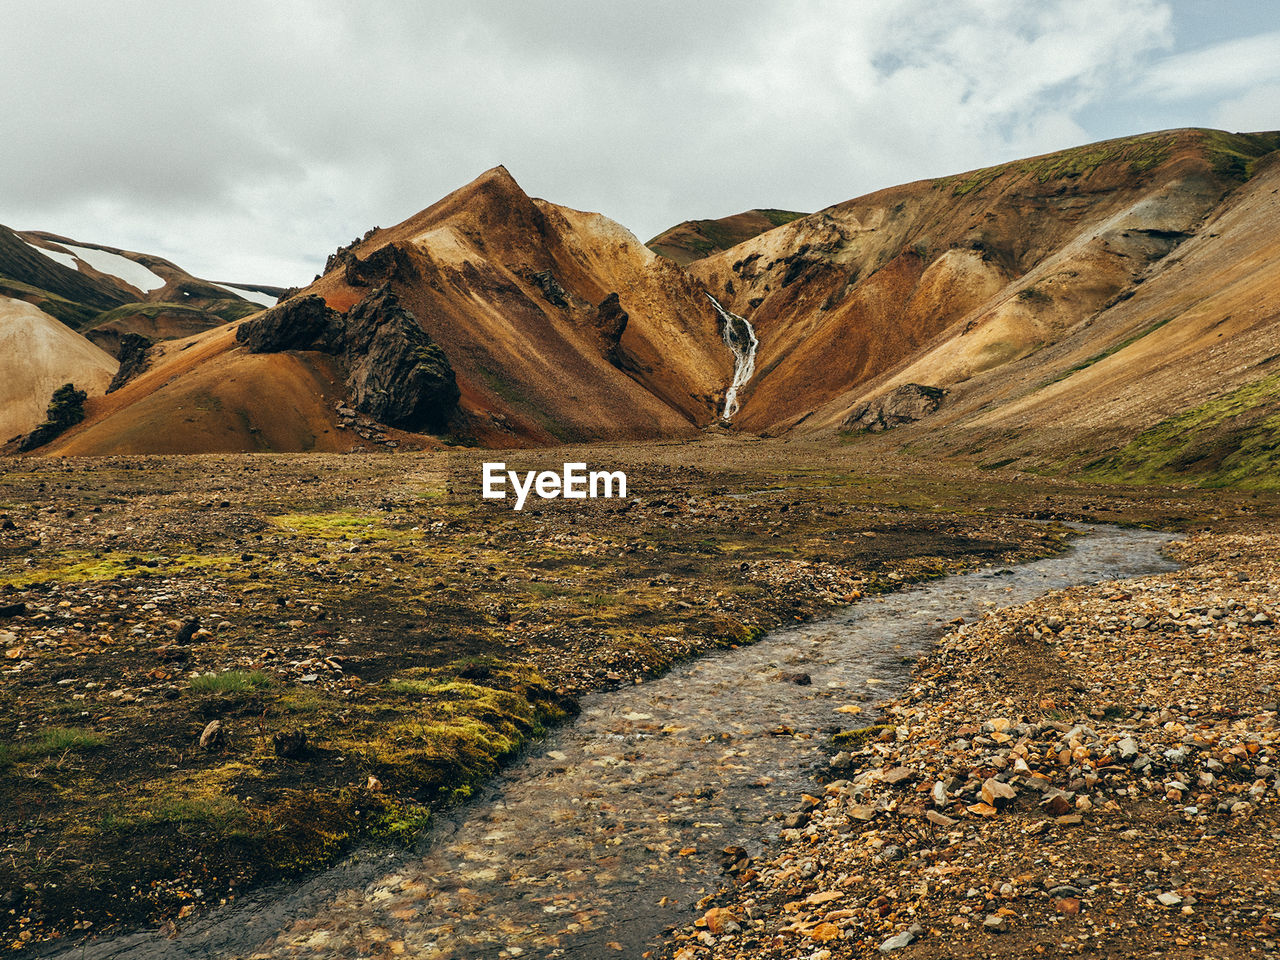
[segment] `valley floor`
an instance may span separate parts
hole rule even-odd
[[[628,500],[534,501],[520,512],[480,494],[481,453],[352,456],[222,456],[5,461],[0,473],[0,935],[15,950],[142,925],[175,924],[264,880],[315,870],[358,842],[407,843],[429,825],[431,811],[459,800],[549,725],[571,715],[582,692],[639,681],[696,652],[750,641],[766,630],[924,577],[1056,551],[1064,532],[1053,519],[1145,523],[1196,533],[1185,550],[1194,567],[1112,600],[1085,590],[949,637],[915,692],[886,715],[897,732],[858,747],[781,854],[725,902],[739,933],[690,931],[685,956],[753,955],[744,938],[842,955],[919,922],[926,932],[904,955],[933,956],[938,944],[1018,942],[1059,899],[1082,905],[1054,933],[1143,924],[1149,935],[1192,937],[1203,917],[1268,938],[1267,873],[1251,868],[1275,792],[1250,793],[1270,745],[1263,687],[1277,647],[1273,625],[1249,618],[1276,615],[1270,534],[1280,514],[1275,497],[1185,489],[1099,487],[932,463],[878,459],[857,448],[714,439],[700,442],[504,453],[511,468],[552,469],[574,460],[628,473]],[[1013,769],[1001,752],[1026,740],[1030,768],[1053,768],[1072,810],[1045,816],[1022,788],[1009,810],[971,812],[974,771]],[[1122,725],[1153,766],[1133,778],[1098,760]],[[1259,892],[1194,875],[1199,856],[1240,849],[1239,871]],[[1136,886],[1110,870],[1119,839],[1151,853],[1155,877]],[[958,822],[945,828],[924,825],[927,773],[947,769],[959,793],[934,811]],[[1215,740],[1177,764],[1162,753],[1201,731]],[[1056,768],[1044,750],[1074,738],[1085,753]],[[850,794],[862,776],[872,818],[849,820]],[[1206,787],[1197,780],[1206,757],[1239,748]],[[1108,840],[1087,867],[1069,859],[1086,836]],[[1051,899],[1026,892],[1049,879],[1082,891]],[[912,773],[890,789],[869,773],[882,765]],[[1172,891],[1192,912],[1146,906],[1151,897]],[[1167,780],[1190,777],[1181,801],[1165,800]],[[984,933],[986,915],[1004,915],[1010,934]],[[841,866],[811,872],[794,864],[818,856]],[[1008,671],[995,692],[978,695],[994,668]],[[1003,862],[1036,855],[1048,866]],[[894,844],[902,858],[872,857]]]

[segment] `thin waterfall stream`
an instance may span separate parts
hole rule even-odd
[[[754,374],[755,358],[759,343],[752,326],[748,320],[725,309],[716,298],[707,294],[722,321],[721,331],[724,341],[735,356],[735,364],[733,378],[726,392],[721,420],[730,421],[739,409],[738,393],[750,380]]]
[[[825,758],[828,733],[849,718],[836,708],[861,704],[863,724],[874,722],[874,704],[899,693],[910,674],[910,661],[926,652],[954,618],[977,619],[986,611],[1029,601],[1053,589],[1174,569],[1161,552],[1170,534],[1093,526],[1065,554],[1038,561],[956,575],[856,604],[825,620],[779,629],[754,645],[692,661],[649,683],[586,697],[578,720],[553,732],[468,804],[441,816],[418,852],[362,854],[306,882],[258,890],[190,925],[171,940],[150,932],[78,946],[63,956],[93,958],[289,957],[558,958],[639,957],[669,926],[692,921],[696,901],[723,882],[719,851],[737,844],[754,856],[768,852],[781,826],[775,815],[791,808]],[[810,675],[809,686],[788,680],[798,670]]]

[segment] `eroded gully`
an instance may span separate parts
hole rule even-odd
[[[737,844],[757,856],[777,837],[775,813],[791,808],[823,757],[827,732],[850,721],[873,722],[873,704],[898,693],[909,674],[908,660],[925,652],[950,620],[1030,600],[1052,589],[1173,569],[1159,551],[1172,538],[1165,533],[1093,527],[1062,557],[954,576],[855,605],[823,621],[780,629],[752,646],[693,661],[650,683],[585,698],[580,718],[552,734],[468,805],[440,818],[417,854],[363,854],[305,883],[260,890],[189,926],[172,940],[148,933],[78,947],[66,956],[101,958],[411,956],[425,958],[639,957],[667,927],[693,919],[695,902],[723,881],[718,852]],[[850,704],[864,707],[862,718],[835,711]],[[811,685],[799,685],[783,675],[808,673]]]

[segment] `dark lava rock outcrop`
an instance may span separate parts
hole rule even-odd
[[[151,338],[135,333],[126,333],[121,336],[118,354],[119,369],[106,390],[108,394],[120,388],[147,368],[148,364],[148,351],[154,342]]]
[[[240,326],[236,338],[255,354],[288,350],[316,350],[338,356],[347,370],[346,385],[354,408],[383,423],[407,430],[442,430],[456,409],[460,393],[450,361],[387,285],[383,285],[353,306],[345,316],[329,307],[321,297],[313,295],[295,298]]]
[[[442,429],[456,407],[460,395],[453,369],[442,349],[435,344],[387,285],[383,286],[354,306],[346,316],[346,356],[349,368],[347,383],[355,407],[383,423],[408,429]]]
[[[618,292],[612,292],[598,305],[595,318],[595,326],[605,342],[605,357],[616,366],[620,365],[622,359],[621,348],[621,340],[629,319],[628,313],[622,309]]]
[[[271,353],[289,350],[318,350],[328,353],[338,353],[342,350],[344,327],[343,316],[328,306],[322,297],[309,295],[290,300],[267,311],[258,318],[239,327],[236,336],[237,341],[244,343],[252,353]]]
[[[86,391],[76,389],[72,383],[66,383],[53,392],[47,412],[47,419],[39,425],[20,442],[19,451],[26,452],[42,446],[85,418],[84,404],[87,399]]]
[[[948,392],[944,389],[911,383],[900,386],[891,392],[878,397],[852,413],[844,422],[844,427],[848,429],[878,432],[922,419],[937,410]]]

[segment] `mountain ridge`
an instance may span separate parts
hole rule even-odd
[[[330,256],[322,276],[295,296],[317,296],[341,315],[382,284],[388,286],[456,371],[460,400],[443,439],[496,447],[587,441],[691,437],[720,422],[734,363],[711,296],[751,322],[760,343],[731,428],[742,432],[838,439],[857,435],[860,415],[897,426],[873,442],[1050,469],[1078,469],[1101,461],[1161,422],[1247,384],[1239,368],[1262,361],[1278,298],[1258,277],[1271,278],[1276,255],[1266,229],[1280,134],[1181,129],[1117,139],[877,191],[774,226],[680,266],[611,220],[527,196],[504,167],[497,167],[390,228],[376,228]],[[257,358],[258,376],[271,376],[271,364],[301,365],[328,384],[325,404],[277,397],[313,411],[304,418],[336,450],[341,427],[324,405],[341,402],[338,371],[302,350]],[[114,436],[91,400],[88,418],[54,452],[110,452]],[[906,384],[928,399],[908,418],[877,419],[866,411]],[[159,365],[176,364],[149,404],[156,417],[194,371],[167,349]],[[228,371],[246,362],[231,338],[215,332],[195,336]],[[1176,314],[1192,307],[1234,334],[1230,350]],[[1154,345],[1183,363],[1180,379],[1155,364],[1149,384],[1139,366]],[[1077,397],[1103,398],[1124,414],[1107,426],[1093,421]],[[1242,282],[1257,303],[1248,323],[1223,312]],[[1124,405],[1097,382],[1100,373],[1127,383],[1141,401]],[[395,435],[396,442],[438,444],[438,438]],[[129,419],[128,406],[113,402],[110,417]],[[1229,371],[1217,362],[1228,353],[1237,358]],[[1218,221],[1230,228],[1216,248]],[[271,392],[266,381],[242,392]]]

